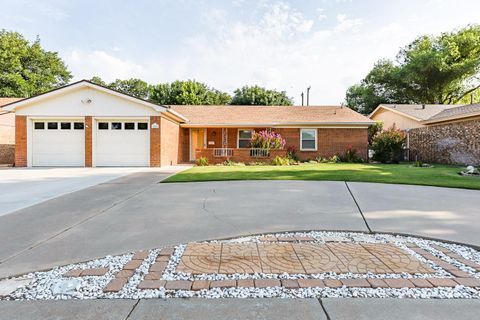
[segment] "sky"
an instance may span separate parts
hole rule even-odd
[[[300,105],[300,94],[310,85],[310,105],[340,104],[344,101],[347,88],[361,80],[380,58],[394,59],[399,49],[421,35],[435,35],[480,22],[480,1],[460,0],[336,0],[298,1],[250,0],[134,0],[85,0],[79,1],[43,0],[0,0],[0,28],[19,32],[32,42],[38,35],[45,50],[58,52],[74,75],[74,80],[89,79],[96,74],[108,82],[117,79],[140,78],[150,83],[170,82],[176,80],[194,79],[229,93],[244,85],[258,85],[273,89],[284,90]]]

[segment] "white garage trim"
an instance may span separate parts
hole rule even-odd
[[[150,134],[151,126],[149,118],[141,117],[94,117],[92,123],[92,162],[94,167],[113,166],[150,166]],[[117,122],[122,123],[122,128],[116,132],[112,132],[112,123]],[[100,133],[98,128],[99,123],[108,123],[108,129],[104,132]],[[124,159],[112,158],[110,162],[102,152],[111,152],[111,157],[124,157]],[[125,123],[134,123],[134,130],[125,130]],[[147,123],[147,130],[138,130],[138,123]],[[127,145],[115,142],[120,137],[115,137],[115,134],[120,134]],[[137,151],[135,154],[127,154],[132,150]],[[108,144],[109,139],[114,143]],[[98,135],[106,134],[102,137]],[[129,136],[129,133],[135,136]]]

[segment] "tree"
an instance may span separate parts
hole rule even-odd
[[[100,85],[138,98],[146,100],[149,100],[151,93],[152,88],[149,84],[142,80],[133,78],[126,80],[116,79],[115,81],[108,84],[99,77],[95,76],[89,81]]]
[[[397,55],[396,61],[382,60],[376,63],[374,67],[360,83],[348,88],[346,95],[347,106],[364,113],[369,113],[381,103],[451,104],[462,102],[480,87],[480,26],[474,25],[449,33],[443,33],[439,36],[421,36],[405,47]]]
[[[205,84],[194,80],[180,81],[178,80],[171,83],[164,83],[153,86],[151,94],[151,100],[159,104],[172,105],[222,105],[230,103],[231,97],[227,93],[211,88]]]
[[[11,97],[28,97],[42,93],[67,84],[71,80],[72,76],[65,64],[56,52],[47,51],[42,48],[38,37],[31,45],[20,33],[1,30],[0,33],[0,96]]]
[[[283,105],[281,106],[293,105],[293,101],[292,98],[288,97],[285,91],[269,90],[259,86],[245,86],[235,90],[231,103],[233,105]]]

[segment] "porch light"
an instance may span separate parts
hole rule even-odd
[[[160,126],[156,123],[152,123],[151,128],[154,129],[158,129],[159,127]]]

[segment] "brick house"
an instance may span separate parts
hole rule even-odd
[[[286,155],[286,150],[269,151],[250,149],[249,142],[253,130],[268,129],[280,133],[286,141],[286,146],[295,148],[300,159],[312,159],[319,156],[329,157],[336,154],[342,154],[350,147],[355,148],[366,159],[368,146],[367,129],[373,121],[348,108],[339,106],[310,106],[306,107],[288,106],[178,106],[157,105],[83,80],[37,96],[14,102],[4,106],[4,110],[15,113],[15,165],[20,167],[31,166],[145,166],[158,167],[193,161],[202,156],[206,157],[213,163],[223,162],[227,159],[244,162],[269,160],[277,155]]]

